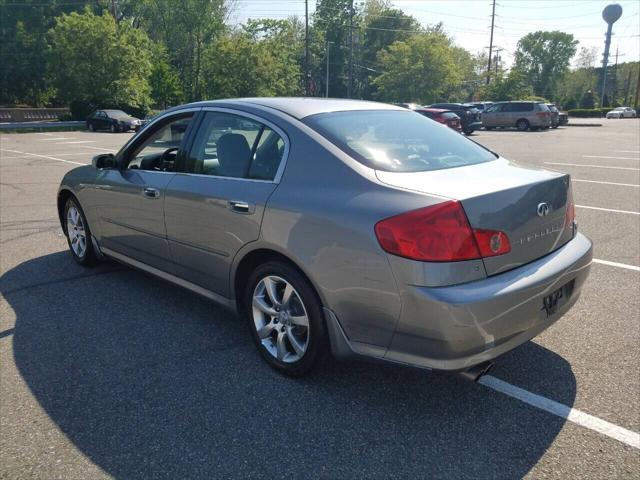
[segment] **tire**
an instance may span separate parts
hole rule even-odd
[[[489,131],[494,129],[494,127],[484,127],[484,129]]]
[[[91,123],[89,123],[88,126],[88,130],[91,132],[95,132],[95,128],[93,124]]]
[[[112,124],[110,128],[111,133],[118,133],[122,130],[117,126]]]
[[[91,233],[84,213],[78,202],[74,197],[70,197],[65,204],[64,216],[65,226],[64,228],[70,251],[75,261],[79,264],[88,267],[97,264],[97,258],[93,246]]]
[[[552,126],[551,128],[556,129],[560,126],[558,125],[554,125],[556,126]]]
[[[267,363],[278,372],[288,376],[297,377],[303,376],[316,366],[327,350],[327,336],[320,302],[314,289],[307,279],[297,270],[285,263],[277,261],[272,261],[258,266],[251,274],[243,296],[243,312],[255,343],[260,353]],[[288,306],[283,307],[286,290],[290,292]]]
[[[516,128],[520,131],[526,131],[530,128],[530,124],[529,123],[526,119],[521,119],[516,122]]]
[[[466,136],[470,136],[474,131],[473,129],[467,129],[469,130],[464,130],[463,132]]]

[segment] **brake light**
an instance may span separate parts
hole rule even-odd
[[[435,116],[434,119],[438,122],[442,124],[444,124],[446,123],[446,119],[444,117],[440,116]]]
[[[575,205],[574,203],[571,183],[569,186],[567,197],[567,204],[565,218],[565,227],[572,227],[575,221]]]
[[[444,262],[478,259],[484,257],[504,254],[510,251],[509,239],[504,232],[490,230],[472,229],[462,206],[458,201],[447,201],[436,205],[404,213],[378,222],[375,226],[376,236],[381,246],[386,252],[403,257],[421,261]]]

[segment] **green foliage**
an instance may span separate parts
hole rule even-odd
[[[556,85],[568,69],[571,58],[575,55],[578,41],[574,39],[573,35],[558,31],[539,31],[528,34],[519,40],[515,56],[515,68],[526,75],[532,85],[534,94],[549,98],[554,98],[556,91]]]
[[[150,105],[150,88],[147,80],[151,72],[150,42],[145,33],[126,24],[117,27],[114,18],[109,15],[97,16],[87,9],[83,14],[73,13],[57,17],[55,27],[50,30],[49,73],[53,85],[57,90],[57,96],[61,101],[68,102],[78,100],[101,106],[127,106],[144,109]]]
[[[527,75],[513,67],[508,74],[500,71],[492,77],[490,84],[482,87],[479,92],[479,95],[482,100],[495,101],[499,101],[520,100],[529,97],[533,95],[533,91],[528,81]]]
[[[178,74],[170,63],[166,49],[162,44],[156,44],[154,48],[152,59],[152,69],[149,81],[151,89],[151,96],[153,100],[153,104],[159,106],[163,109],[181,103],[182,98],[182,94],[180,78]]]
[[[302,73],[297,58],[301,51],[299,35],[291,21],[273,20],[262,21],[251,21],[244,26],[242,31],[220,37],[204,54],[205,93],[208,98],[216,98],[254,96],[290,96],[302,94]]]
[[[568,110],[568,114],[573,117],[588,118],[599,118],[604,116],[607,112],[611,110],[611,108],[595,108],[593,109],[572,109]]]
[[[442,97],[446,90],[448,84],[458,84],[461,80],[461,72],[454,62],[448,38],[440,33],[425,33],[410,37],[406,42],[400,41],[394,43],[378,53],[378,60],[382,73],[372,81],[377,88],[376,99],[391,102],[402,102],[433,103]]]

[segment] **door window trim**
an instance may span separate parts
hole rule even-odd
[[[279,184],[289,157],[290,145],[290,141],[288,135],[278,126],[262,117],[253,114],[227,107],[202,107],[201,110],[203,115],[198,125],[198,131],[193,135],[194,140],[205,122],[204,120],[207,112],[216,112],[225,113],[253,120],[269,128],[280,136],[284,143],[284,148],[281,160],[273,180],[257,179],[219,176],[208,174],[203,174],[184,172],[175,172],[176,175],[203,177],[214,179],[251,182],[268,183]],[[187,155],[191,155],[195,145],[193,140],[188,147]]]

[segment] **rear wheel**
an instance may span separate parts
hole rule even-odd
[[[97,259],[94,251],[91,239],[91,233],[83,211],[76,199],[70,196],[65,205],[65,229],[69,247],[74,260],[78,263],[84,266],[91,266],[95,264]]]
[[[253,338],[260,353],[270,366],[283,374],[291,376],[302,376],[315,366],[326,349],[326,333],[320,303],[313,288],[306,278],[298,271],[285,263],[275,261],[266,263],[256,268],[251,275],[244,294],[244,304],[245,313]]]
[[[472,134],[475,131],[472,129],[466,129],[468,130],[463,130],[464,134],[468,136]]]
[[[516,128],[520,131],[526,131],[528,130],[530,126],[529,122],[525,119],[521,119],[516,122]]]

